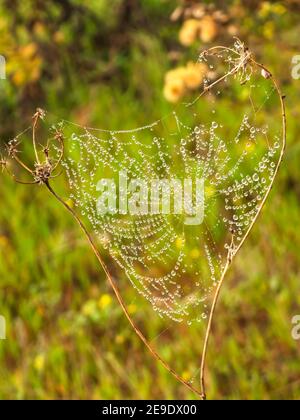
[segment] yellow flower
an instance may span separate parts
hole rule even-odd
[[[36,22],[34,25],[33,30],[36,35],[40,38],[45,38],[47,34],[46,26],[41,22]]]
[[[239,98],[243,101],[249,100],[249,98],[250,92],[248,87],[245,87],[241,89],[238,96],[239,96]]]
[[[185,46],[191,46],[198,36],[200,27],[199,25],[199,21],[195,19],[189,19],[184,22],[182,27],[179,33],[179,40],[181,44]]]
[[[12,75],[12,79],[13,83],[17,86],[21,86],[25,84],[26,78],[26,76],[24,72],[25,71],[19,70]]]
[[[248,154],[249,153],[254,151],[256,147],[255,146],[255,142],[247,141],[246,145],[247,149]]]
[[[263,1],[261,5],[258,13],[261,18],[265,18],[271,13],[271,9],[272,7],[270,2],[268,1]]]
[[[64,33],[61,31],[56,31],[54,34],[53,38],[54,40],[57,44],[61,44],[64,43],[65,39]]]
[[[132,314],[136,313],[137,309],[137,306],[134,304],[129,304],[127,310],[128,308],[128,313],[132,315]]]
[[[205,64],[201,63],[197,63],[189,62],[186,67],[183,75],[183,79],[185,84],[187,88],[192,90],[197,88],[200,87],[203,81],[204,76],[207,70],[207,68]]]
[[[178,237],[176,240],[175,244],[178,249],[182,249],[184,247],[185,241],[183,237]]]
[[[287,11],[287,10],[284,5],[283,5],[279,3],[275,3],[272,7],[272,11],[276,14],[278,15],[282,15],[286,13]]]
[[[27,59],[32,57],[37,51],[37,47],[36,44],[32,43],[30,43],[24,46],[20,47],[20,54],[22,57]]]
[[[191,90],[197,89],[202,83],[205,75],[207,71],[206,65],[202,63],[196,63],[190,62],[184,67],[179,67],[170,71],[166,73],[165,80],[164,93],[164,97],[170,102],[175,103],[179,101],[188,89]]]
[[[207,185],[206,187],[205,185],[205,198],[207,199],[213,197],[216,192],[215,187],[211,185]]]
[[[189,381],[191,379],[191,375],[189,371],[185,371],[182,373],[182,377],[185,381]]]
[[[121,345],[122,344],[124,343],[125,339],[125,338],[122,334],[118,334],[120,335],[117,335],[115,339],[116,343]]]
[[[179,101],[185,93],[185,85],[183,80],[179,78],[174,78],[176,79],[171,80],[165,84],[164,89],[164,96],[166,100],[172,103],[175,103]]]
[[[210,16],[208,15],[203,18],[200,22],[200,26],[201,30],[200,35],[201,40],[205,43],[211,42],[215,39],[218,34],[218,26],[214,19]]]
[[[44,369],[45,363],[45,355],[43,354],[39,354],[35,357],[34,362],[34,368],[39,372],[40,372]]]
[[[14,383],[18,389],[21,389],[23,384],[23,380],[22,371],[20,370],[16,370],[13,375],[13,379]]]
[[[190,255],[192,259],[198,259],[200,256],[200,252],[198,248],[194,248],[191,252]]]
[[[173,81],[176,79],[178,79],[183,80],[186,70],[187,69],[183,66],[176,68],[171,70],[166,73],[165,78],[165,83],[168,84],[168,83]]]
[[[111,296],[108,294],[103,294],[100,298],[98,302],[98,306],[100,309],[104,309],[111,305],[112,300]]]
[[[275,22],[269,21],[267,22],[266,22],[263,28],[263,33],[266,38],[270,40],[274,38],[275,32],[275,27],[274,23]]]

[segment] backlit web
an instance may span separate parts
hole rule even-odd
[[[52,127],[63,131],[66,151],[62,164],[66,174],[70,191],[69,198],[83,219],[138,292],[148,300],[160,316],[168,317],[177,322],[199,322],[208,317],[210,299],[219,281],[230,253],[234,255],[247,234],[260,209],[273,181],[282,148],[282,123],[279,98],[272,80],[258,68],[242,65],[239,71],[225,78],[192,102],[178,107],[174,112],[162,119],[138,129],[113,131],[82,127],[64,120]],[[187,214],[150,213],[150,186],[147,194],[139,202],[140,214],[121,214],[112,208],[110,213],[100,215],[97,206],[100,194],[97,186],[101,179],[113,179],[118,187],[120,172],[126,175],[128,180],[141,179],[148,185],[152,179],[165,180],[204,179],[204,221],[200,224],[190,225],[185,223]],[[203,55],[198,59],[207,67],[203,90],[239,64],[241,44],[237,43],[232,51],[220,51],[212,55]],[[135,201],[132,192],[127,192],[127,198]],[[174,193],[171,208],[177,198]],[[117,202],[122,191],[117,191]],[[139,194],[141,186],[135,191]]]

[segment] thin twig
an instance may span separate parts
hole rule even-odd
[[[233,255],[233,237],[232,242],[228,251],[227,260],[217,287],[212,304],[205,336],[202,354],[200,370],[200,378],[201,394],[204,400],[206,400],[205,377],[205,367],[206,359],[208,348],[209,340],[211,332],[213,319],[218,299],[224,280],[232,261]]]
[[[31,174],[33,174],[33,172],[21,159],[20,160],[16,154],[14,157],[14,159],[21,167]]]

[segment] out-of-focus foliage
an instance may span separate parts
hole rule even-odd
[[[286,159],[267,207],[228,277],[217,312],[209,356],[208,389],[210,398],[300,398],[300,345],[291,338],[291,318],[300,311],[299,286],[300,264],[300,238],[298,224],[300,213],[299,164],[300,150],[298,142],[300,119],[298,102],[300,82],[291,78],[291,58],[299,52],[299,1],[265,2],[255,0],[202,2],[190,0],[176,3],[172,0],[106,0],[80,1],[0,0],[0,53],[6,57],[8,80],[0,80],[0,141],[9,139],[27,126],[37,105],[61,117],[100,127],[133,128],[162,116],[172,108],[164,96],[172,103],[198,89],[200,82],[194,63],[199,51],[213,44],[229,44],[236,35],[247,42],[258,57],[277,75],[287,97],[289,127]],[[42,188],[33,189],[18,185],[0,174],[0,312],[7,320],[7,341],[0,341],[0,398],[187,398],[192,396],[153,360],[130,328],[115,300],[88,246],[73,222]],[[186,346],[189,339],[201,343],[200,335],[173,337],[171,333],[164,338],[164,357],[169,360],[178,347]],[[188,380],[195,369],[187,359],[179,360],[182,375]],[[144,309],[134,304],[134,292],[128,284],[128,294],[133,293],[129,311],[136,316]],[[158,335],[158,325],[154,322],[143,326],[150,336]],[[225,106],[218,110],[224,120],[228,120],[229,110]],[[191,258],[199,259],[199,249],[191,249]],[[30,145],[25,145],[25,155],[31,160]]]

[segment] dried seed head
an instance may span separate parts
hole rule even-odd
[[[37,108],[36,111],[35,115],[34,113],[34,118],[37,118],[35,117],[42,119],[42,120],[44,119],[46,115],[46,111],[40,108]]]
[[[11,140],[10,140],[7,145],[7,152],[9,157],[13,158],[19,153],[18,146],[21,143],[15,138]]]
[[[35,182],[40,183],[38,184],[43,184],[47,182],[51,176],[52,170],[52,166],[50,162],[46,162],[42,164],[35,164],[34,178]]]

